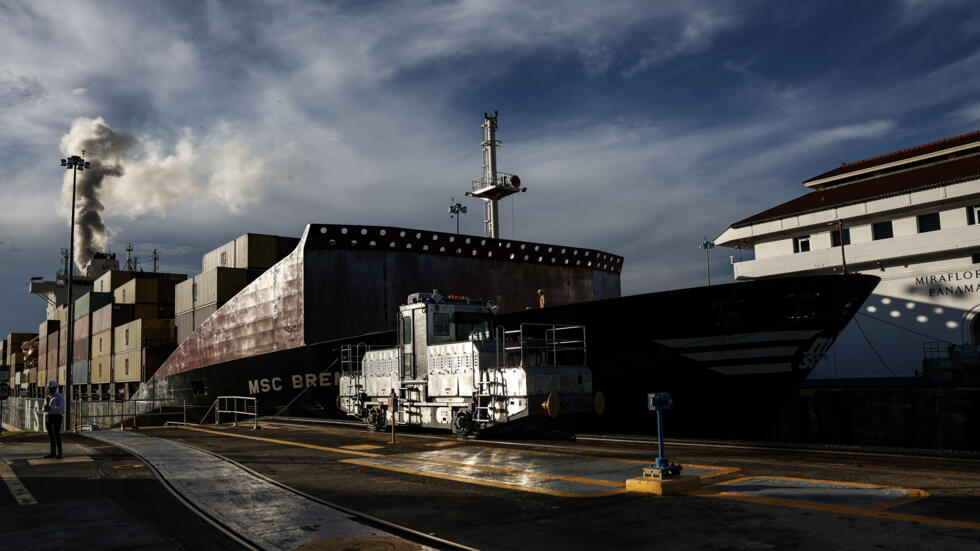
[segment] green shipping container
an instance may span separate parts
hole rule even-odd
[[[85,295],[75,301],[74,316],[75,321],[111,303],[112,301],[112,293],[93,292],[85,293]]]

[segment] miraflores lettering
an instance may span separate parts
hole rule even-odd
[[[330,373],[318,373],[293,374],[287,379],[286,384],[290,384],[293,389],[301,389],[305,387],[323,387],[334,386],[337,381],[331,380],[339,378],[339,373],[334,373],[332,378]],[[249,394],[266,393],[272,391],[281,391],[284,387],[284,382],[283,377],[277,377],[248,380]]]
[[[936,275],[915,276],[915,284],[919,286],[930,286],[929,291],[929,297],[952,295],[960,295],[971,293],[980,292],[980,269],[957,272],[952,272]],[[971,280],[977,280],[977,283],[966,283],[955,285],[937,285],[943,283],[950,283]]]

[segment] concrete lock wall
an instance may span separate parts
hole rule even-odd
[[[103,429],[118,428],[122,422],[131,427],[134,415],[138,416],[139,423],[153,422],[155,424],[161,423],[165,420],[176,421],[183,421],[182,403],[168,400],[156,400],[143,402],[129,401],[124,402],[108,401],[74,401],[72,413],[73,422],[79,426]],[[3,430],[13,430],[44,431],[44,416],[41,412],[44,400],[40,398],[11,397],[1,402]],[[188,413],[188,421],[197,422],[202,412]]]

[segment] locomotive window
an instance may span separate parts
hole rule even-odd
[[[412,340],[412,322],[411,317],[405,316],[402,320],[403,325],[402,329],[403,339],[402,337],[403,344],[411,344]]]
[[[443,313],[435,313],[433,319],[433,336],[450,336],[450,318],[449,314]]]

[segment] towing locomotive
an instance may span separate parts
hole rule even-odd
[[[390,424],[451,430],[458,435],[472,436],[483,430],[517,422],[528,423],[558,418],[559,412],[578,414],[604,411],[605,400],[602,394],[593,392],[592,375],[587,364],[585,326],[541,323],[524,323],[511,329],[495,324],[496,305],[488,301],[452,295],[444,296],[434,291],[430,293],[413,293],[399,309],[396,347],[375,349],[365,345],[347,345],[342,351],[338,408],[348,415],[363,420],[371,430],[385,430]]]

